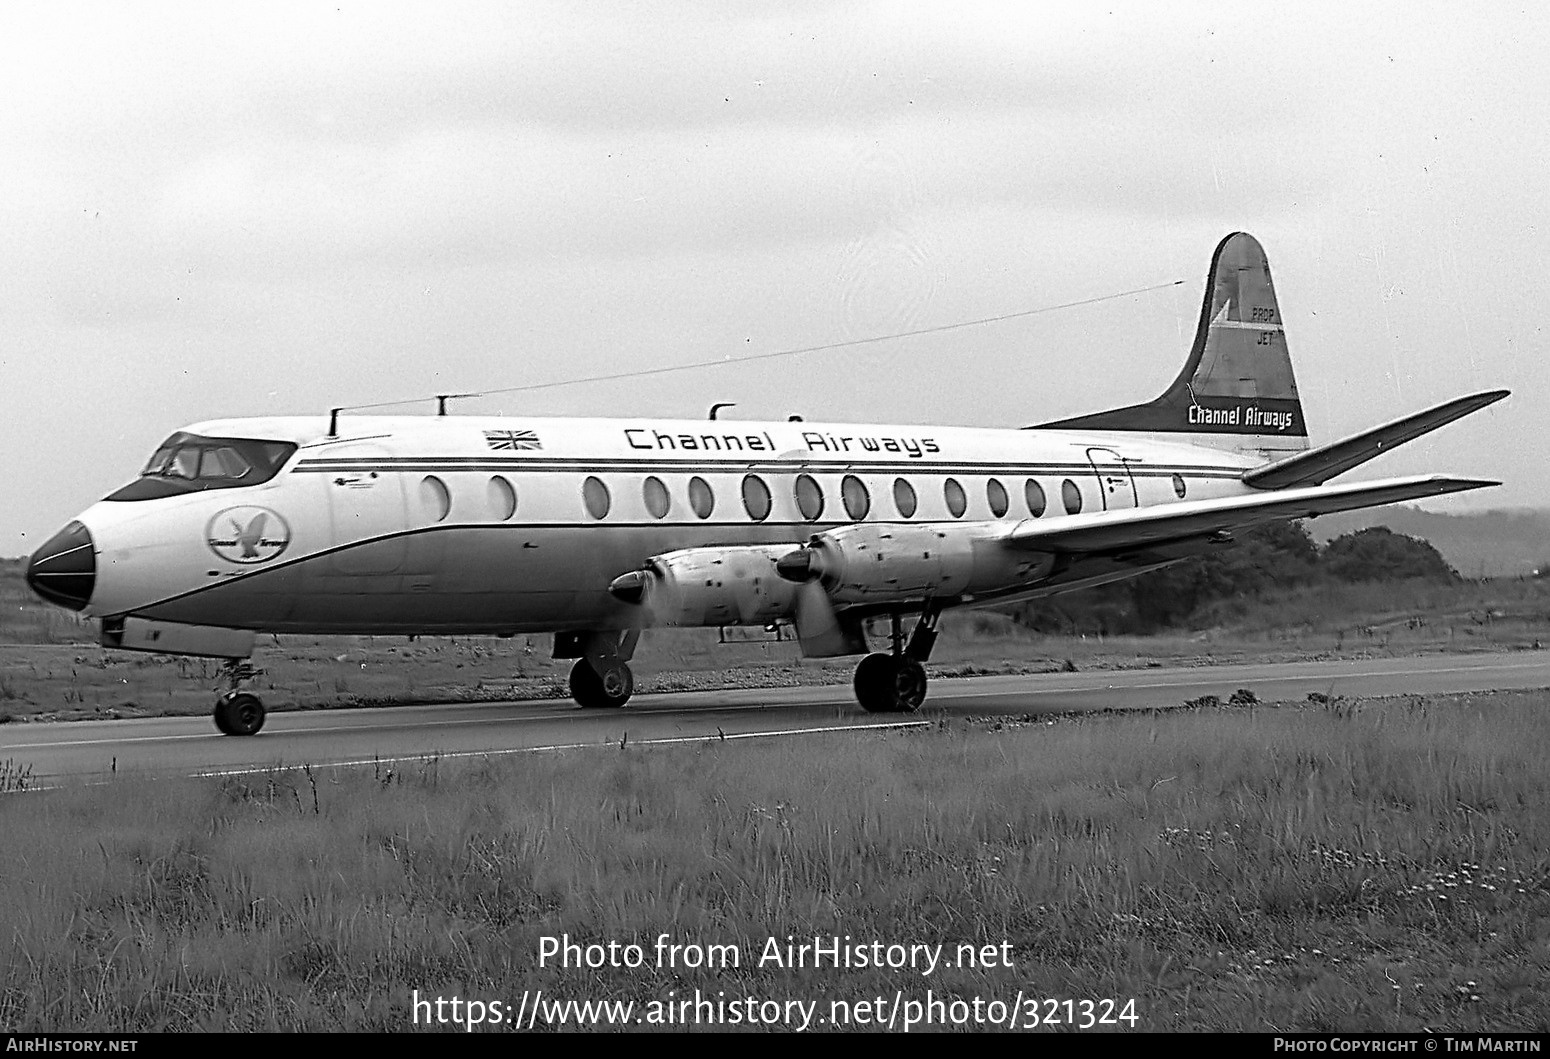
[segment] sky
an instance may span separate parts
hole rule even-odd
[[[1547,506],[1545,309],[1549,305],[1550,15],[1542,5],[786,2],[82,4],[12,0],[0,10],[0,444],[6,454],[0,556],[27,554],[83,508],[135,475],[160,440],[185,423],[230,416],[325,413],[330,406],[425,397],[396,411],[434,411],[429,395],[523,386],[822,345],[1055,306],[1184,280],[1147,293],[928,335],[630,380],[558,386],[453,403],[466,414],[704,417],[712,402],[737,402],[722,417],[1015,426],[1151,399],[1176,375],[1194,330],[1211,250],[1231,230],[1255,234],[1271,263],[1310,432],[1322,443],[1468,392],[1508,386],[1512,398],[1366,466],[1352,478],[1444,471],[1503,480],[1504,487],[1427,505],[1439,510]]]

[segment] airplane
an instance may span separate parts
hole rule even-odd
[[[1473,394],[1328,444],[1311,448],[1267,259],[1254,237],[1238,231],[1221,240],[1211,259],[1197,332],[1182,371],[1162,395],[1146,403],[1017,429],[828,423],[608,418],[350,415],[215,420],[180,428],[158,447],[140,476],[86,509],[30,556],[25,579],[40,597],[98,620],[101,644],[113,648],[225,659],[231,686],[215,701],[214,724],[227,736],[255,735],[265,722],[263,702],[241,687],[257,634],[554,635],[553,657],[574,660],[569,689],[580,707],[623,707],[634,688],[630,664],[643,629],[666,626],[791,626],[806,657],[862,656],[854,675],[855,698],[867,712],[914,712],[926,698],[928,661],[945,610],[1028,600],[1135,576],[1226,545],[1243,527],[1495,486],[1498,482],[1433,475],[1327,484],[1370,459],[1507,396],[1505,389]],[[868,622],[886,620],[887,649],[869,652]]]

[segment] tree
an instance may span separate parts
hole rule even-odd
[[[1320,558],[1320,565],[1327,576],[1338,580],[1357,581],[1397,580],[1415,578],[1444,582],[1459,581],[1460,576],[1430,543],[1422,539],[1395,533],[1379,525],[1330,540]]]
[[[1179,624],[1196,610],[1217,600],[1258,595],[1274,590],[1310,582],[1315,578],[1318,549],[1300,522],[1266,524],[1236,533],[1236,542],[1206,554],[1130,581],[1132,600],[1141,623],[1152,628]]]

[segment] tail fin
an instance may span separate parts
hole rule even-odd
[[[1149,432],[1169,435],[1183,441],[1274,458],[1308,449],[1307,433],[1268,263],[1262,247],[1252,236],[1238,231],[1221,240],[1212,258],[1197,334],[1183,370],[1163,394],[1148,403],[1042,424],[1040,428]]]

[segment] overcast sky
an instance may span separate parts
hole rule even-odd
[[[1015,426],[1151,398],[1176,374],[1195,325],[1209,253],[1228,231],[1253,232],[1269,253],[1310,429],[1322,442],[1473,390],[1510,386],[1513,398],[1362,469],[1362,476],[1444,471],[1502,478],[1507,485],[1440,509],[1549,505],[1544,313],[1549,305],[1550,19],[1541,4],[1159,4],[700,2],[585,4],[27,4],[0,5],[0,387],[7,488],[0,509],[0,556],[27,553],[88,504],[134,475],[160,439],[187,422],[226,416],[319,413],[328,406],[558,380],[836,342],[1030,309],[1185,279],[1166,291],[929,336],[634,381],[562,387],[461,404],[466,412],[702,417],[713,401],[738,401],[731,416]]]

